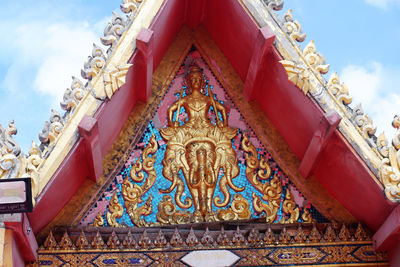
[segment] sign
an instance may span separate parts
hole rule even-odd
[[[27,212],[31,212],[33,208],[32,202],[31,183],[31,178],[16,178],[12,179],[0,179],[0,214],[23,213]]]

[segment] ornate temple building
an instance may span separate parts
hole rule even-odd
[[[121,9],[125,16],[114,13],[101,40],[105,48],[95,45],[82,70],[83,80],[74,78],[61,103],[64,114],[53,113],[39,135],[40,145],[33,144],[28,153],[22,153],[12,137],[16,132],[13,122],[6,128],[1,127],[0,178],[31,177],[34,208],[31,213],[2,215],[0,228],[0,266],[337,266],[400,266],[400,248],[398,239],[400,232],[400,164],[399,160],[400,132],[389,143],[384,135],[376,136],[372,121],[359,106],[354,107],[347,88],[335,73],[327,76],[329,66],[312,41],[302,47],[305,35],[289,9],[281,18],[275,13],[283,7],[282,0],[122,0]],[[400,128],[400,117],[394,117],[393,127]]]

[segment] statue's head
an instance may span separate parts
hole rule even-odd
[[[194,92],[195,90],[199,91],[203,88],[204,84],[204,78],[202,72],[202,71],[198,66],[194,65],[192,66],[191,66],[187,75],[186,79],[188,87],[190,87]]]

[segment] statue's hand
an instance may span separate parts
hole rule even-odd
[[[225,126],[223,122],[219,121],[218,120],[217,125],[220,129],[221,128]]]
[[[175,128],[179,126],[179,122],[177,121],[176,121],[172,123],[172,127]]]

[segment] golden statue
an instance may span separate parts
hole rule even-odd
[[[171,193],[176,187],[175,201],[178,206],[183,209],[189,208],[194,204],[195,211],[193,215],[195,221],[213,221],[215,215],[212,209],[212,202],[217,207],[225,207],[230,201],[231,197],[228,186],[237,192],[241,191],[245,188],[239,188],[233,184],[232,180],[238,175],[239,169],[236,154],[232,147],[232,138],[236,137],[237,129],[227,126],[227,116],[225,107],[215,99],[208,87],[208,96],[201,92],[205,84],[205,80],[200,68],[193,65],[186,76],[186,84],[192,93],[184,97],[181,91],[179,100],[174,103],[168,110],[168,127],[160,130],[162,136],[167,142],[167,147],[163,161],[163,176],[172,182],[171,186],[166,190],[159,190],[163,193]],[[181,170],[192,197],[186,197],[185,201],[180,200],[184,189],[184,182],[178,175]],[[219,182],[220,189],[224,196],[223,200],[218,197],[213,198],[221,168],[224,172]],[[178,118],[182,106],[189,117],[183,125],[179,125]],[[211,106],[215,114],[216,125],[212,123],[208,115]],[[172,120],[176,111],[176,121]]]

